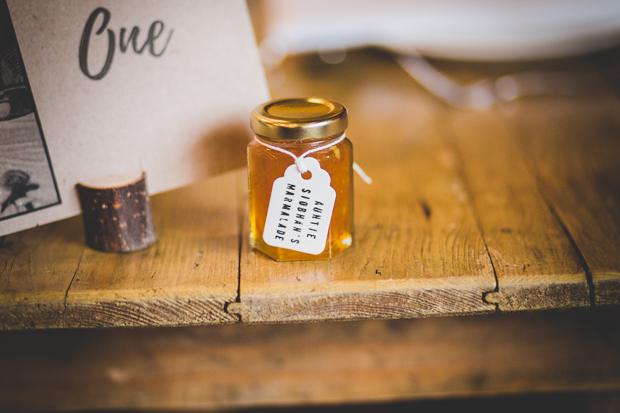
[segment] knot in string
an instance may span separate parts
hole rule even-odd
[[[303,158],[301,157],[297,157],[295,160],[295,164],[297,167],[300,173],[303,174],[307,172],[307,168],[305,166],[303,162]]]

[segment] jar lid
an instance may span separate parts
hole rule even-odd
[[[339,103],[316,97],[305,97],[270,101],[255,108],[252,113],[250,122],[252,130],[258,135],[277,140],[297,141],[311,139],[320,139],[340,134],[344,132],[348,126],[347,111],[345,107]]]

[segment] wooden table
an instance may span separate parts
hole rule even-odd
[[[583,96],[525,97],[482,112],[451,108],[421,88],[387,54],[364,52],[351,54],[344,64],[329,65],[310,59],[290,59],[283,68],[269,74],[273,96],[318,95],[343,102],[350,111],[349,135],[354,143],[356,160],[374,180],[372,186],[356,179],[354,246],[330,261],[279,263],[249,249],[245,170],[233,171],[193,186],[153,197],[153,207],[160,239],[156,245],[138,253],[116,255],[97,252],[84,246],[82,225],[79,217],[4,237],[0,251],[0,324],[6,329],[76,327],[200,325],[207,324],[397,318],[599,306],[620,303],[620,102],[611,84]],[[453,77],[498,76],[504,70],[526,70],[519,67],[436,63]],[[570,70],[585,82],[602,73],[591,61],[547,62],[545,70]]]
[[[4,372],[17,372],[17,362],[29,359],[33,339],[51,337],[53,354],[71,337],[106,343],[122,353],[124,339],[135,349],[157,339],[191,371],[190,350],[237,365],[254,357],[274,367],[278,356],[270,356],[268,334],[286,334],[282,359],[287,362],[301,345],[296,335],[333,346],[335,353],[346,358],[346,341],[331,336],[341,329],[354,338],[374,332],[392,344],[394,354],[383,356],[384,369],[364,362],[370,348],[380,351],[376,339],[364,339],[351,361],[367,367],[364,374],[378,374],[365,389],[362,380],[352,381],[340,393],[326,383],[345,383],[344,375],[308,390],[288,388],[280,376],[268,389],[251,380],[237,388],[234,374],[209,396],[193,388],[180,395],[151,383],[144,400],[135,393],[113,397],[106,393],[73,402],[51,386],[55,408],[116,407],[141,406],[162,408],[254,405],[274,400],[287,402],[361,400],[435,395],[513,391],[620,388],[617,315],[620,293],[620,57],[613,51],[578,59],[526,64],[488,64],[433,62],[443,73],[462,83],[529,70],[564,71],[588,88],[577,95],[527,96],[481,111],[453,108],[426,91],[398,66],[393,57],[377,50],[351,52],[343,64],[328,65],[314,56],[290,59],[267,75],[273,98],[313,94],[342,102],[351,114],[347,135],[353,140],[356,161],[374,179],[371,186],[356,178],[354,246],[329,261],[277,263],[248,247],[246,170],[230,171],[208,181],[152,197],[159,240],[152,248],[129,254],[106,254],[85,247],[81,219],[77,217],[4,237],[0,241],[0,327],[6,330],[106,327],[237,325],[183,330],[76,331],[4,332],[0,337],[17,356],[3,359]],[[456,351],[463,368],[423,387],[411,384],[425,376],[391,365],[408,346],[438,345],[444,337],[416,338],[417,332],[433,335],[436,325],[466,337],[468,331],[491,336],[503,325],[527,330],[523,337],[502,343],[510,350],[498,358],[509,366],[509,352],[533,345],[536,337],[552,342],[554,319],[573,345],[565,358],[548,350],[546,368],[576,361],[587,351],[588,362],[567,367],[589,371],[563,380],[559,374],[515,384],[514,380],[493,382],[481,365],[491,366],[475,340],[453,341],[444,348],[450,353],[465,341],[464,352]],[[17,389],[29,379],[19,375],[24,381],[3,377],[0,406],[23,410],[41,408]],[[99,345],[78,347],[85,357],[94,358],[58,382],[78,386],[73,375],[96,367],[97,358],[111,356],[119,366],[139,362],[128,360],[132,353],[112,355]],[[463,318],[431,318],[412,325],[404,321],[284,326],[243,326],[252,323],[387,319],[490,314]],[[113,366],[104,367],[109,389],[137,377],[125,368]],[[247,338],[257,333],[257,347],[242,347],[246,358],[234,359],[230,334]],[[188,339],[212,331],[227,348],[221,352]],[[184,383],[194,383],[168,361],[160,365]],[[528,327],[531,314],[539,314],[535,327]],[[574,310],[547,316],[548,309]],[[582,344],[595,339],[597,351]],[[380,375],[396,373],[397,383]],[[526,316],[505,313],[537,310]],[[377,376],[389,381],[382,387]],[[577,333],[566,326],[578,324]],[[45,384],[53,380],[42,373]],[[594,330],[592,323],[606,326]]]

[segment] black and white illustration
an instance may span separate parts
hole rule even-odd
[[[34,102],[7,5],[5,0],[0,0],[0,220],[24,214],[61,203],[50,160]]]

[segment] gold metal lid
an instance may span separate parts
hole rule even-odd
[[[347,111],[345,107],[339,103],[316,97],[305,97],[270,101],[255,108],[251,115],[251,129],[258,135],[277,140],[296,141],[310,139],[320,139],[344,133],[348,125]]]

